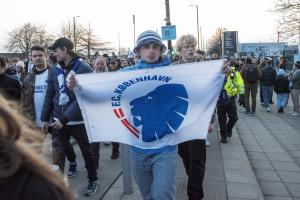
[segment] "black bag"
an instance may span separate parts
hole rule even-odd
[[[258,73],[256,68],[255,65],[248,65],[247,67],[246,65],[245,74],[245,82],[252,83],[256,83],[258,80]]]

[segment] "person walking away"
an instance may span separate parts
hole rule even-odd
[[[246,60],[246,64],[242,66],[240,73],[244,81],[245,91],[245,104],[246,110],[245,114],[255,114],[256,110],[256,100],[258,81],[259,81],[261,76],[261,72],[258,66],[256,66],[253,62],[252,64],[252,59],[251,57],[247,57]],[[251,110],[250,107],[250,93],[251,95],[251,99],[252,103],[251,106]]]
[[[261,73],[261,78],[260,82],[263,96],[264,104],[265,111],[270,112],[270,104],[271,98],[273,91],[274,86],[277,78],[277,73],[275,69],[273,68],[271,60],[267,60],[266,65],[262,70]]]
[[[277,94],[277,103],[278,113],[284,113],[284,109],[286,104],[287,104],[289,93],[289,81],[287,76],[286,75],[285,71],[283,69],[279,69],[278,72],[278,77],[275,83],[274,90]]]

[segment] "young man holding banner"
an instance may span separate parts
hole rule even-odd
[[[202,199],[204,196],[203,187],[203,183],[205,171],[206,155],[206,143],[205,139],[195,139],[178,144],[178,152],[183,162],[186,172],[188,176],[187,189],[187,193],[190,200],[198,199]],[[191,34],[187,34],[182,36],[177,40],[176,49],[180,56],[180,60],[173,64],[180,64],[196,62],[196,58],[195,53],[197,41],[195,37]],[[211,122],[208,132],[211,132],[213,128],[214,117],[213,115]]]
[[[177,144],[189,140],[206,138],[207,132],[210,122],[209,118],[213,113],[222,84],[224,76],[221,72],[223,61],[218,61],[186,64],[179,66],[166,66],[170,64],[169,59],[161,57],[166,49],[158,33],[152,31],[145,31],[138,37],[134,51],[140,60],[136,65],[125,68],[121,72],[93,75],[76,75],[76,83],[78,83],[75,92],[84,117],[91,141],[116,141],[131,145],[131,157],[134,176],[144,199],[148,200],[175,199],[175,180],[178,151]],[[68,81],[68,87],[72,89],[75,85],[75,76]],[[102,133],[110,132],[112,134],[98,134]],[[200,66],[203,70],[198,70]]]
[[[172,146],[167,146],[156,149],[143,149],[132,146],[131,149],[131,156],[134,176],[144,199],[168,199],[172,200],[175,199],[175,192],[176,186],[175,181],[177,157],[177,145]],[[125,68],[122,70],[133,70],[151,67],[161,67],[171,64],[167,58],[163,58],[162,56],[166,49],[165,45],[163,44],[160,36],[155,31],[146,31],[141,33],[137,39],[136,46],[133,51],[141,58],[141,62],[133,66]]]

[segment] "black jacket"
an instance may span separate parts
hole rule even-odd
[[[262,74],[261,79],[260,81],[261,85],[270,86],[274,86],[277,78],[277,74],[276,70],[272,67],[270,66],[266,66],[266,67],[262,69]]]
[[[57,67],[53,67],[49,73],[47,89],[47,93],[45,99],[41,116],[41,121],[47,122],[50,121],[51,114],[53,113],[53,117],[58,118],[63,125],[66,125],[70,121],[81,121],[83,120],[79,106],[75,95],[73,91],[68,90],[67,93],[69,98],[69,102],[63,106],[59,105],[59,96],[60,98],[59,89],[59,85],[57,77],[54,70],[57,70]],[[91,73],[92,69],[87,63],[81,62],[76,70],[76,74]],[[66,69],[65,79],[71,70],[71,66],[73,65],[76,60],[74,59]]]
[[[277,79],[275,84],[274,91],[277,93],[287,93],[291,92],[289,90],[289,82],[288,78],[283,75],[279,75]]]
[[[16,78],[12,76],[8,75],[5,73],[4,73],[0,75],[0,94],[7,98],[11,100],[19,100],[21,96],[21,85],[20,81]]]

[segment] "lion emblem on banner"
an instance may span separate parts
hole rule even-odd
[[[131,113],[133,116],[133,122],[136,127],[142,126],[142,142],[152,142],[160,139],[164,137],[165,135],[174,133],[180,126],[183,121],[188,109],[188,95],[184,85],[180,84],[165,84],[157,87],[146,95],[135,99],[130,102],[131,109]]]

